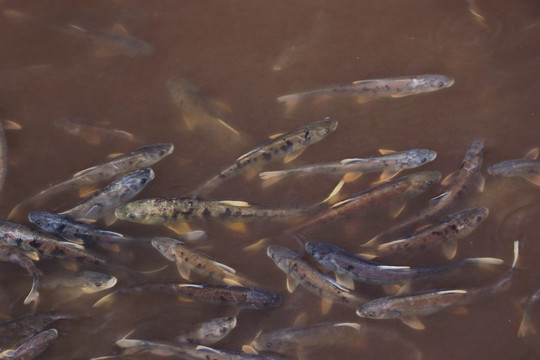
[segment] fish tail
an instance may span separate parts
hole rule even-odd
[[[300,99],[300,95],[298,94],[289,94],[291,95],[286,95],[278,97],[276,100],[279,102],[284,104],[285,108],[285,113],[286,115],[291,114],[297,105]]]
[[[38,286],[36,282],[35,281],[31,289],[31,290],[27,296],[24,301],[24,304],[27,305],[32,302],[38,303],[37,302],[37,301],[39,297],[39,293],[37,288]]]
[[[259,174],[259,176],[263,182],[262,185],[263,188],[266,188],[276,183],[281,180],[281,179],[287,175],[287,171],[273,171],[263,172]]]
[[[532,323],[530,318],[527,313],[525,313],[519,327],[518,332],[518,337],[524,338],[522,337],[532,336],[537,334],[537,330],[533,324]]]

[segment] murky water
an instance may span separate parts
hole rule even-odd
[[[313,1],[308,3],[232,1],[148,2],[138,0],[25,2],[3,0],[0,9],[19,11],[24,17],[2,14],[0,21],[0,105],[3,117],[21,123],[23,130],[7,132],[9,168],[0,206],[2,219],[20,201],[75,172],[103,161],[108,154],[126,152],[147,143],[173,142],[176,152],[153,167],[157,177],[139,197],[171,197],[185,195],[268,137],[329,116],[340,122],[336,131],[304,152],[293,164],[298,165],[375,155],[378,149],[426,148],[436,150],[439,157],[423,169],[441,171],[444,176],[456,170],[468,146],[475,140],[483,140],[486,147],[483,172],[487,179],[484,193],[471,191],[458,207],[488,206],[491,214],[476,232],[459,243],[457,258],[489,256],[511,261],[513,240],[520,240],[523,254],[509,290],[468,306],[467,315],[445,311],[423,318],[427,330],[413,331],[397,320],[371,321],[358,318],[352,309],[335,305],[327,315],[320,315],[320,299],[301,287],[288,295],[284,275],[262,251],[248,254],[241,249],[261,238],[282,232],[288,224],[249,223],[246,233],[237,233],[219,224],[203,224],[209,236],[200,243],[203,251],[257,282],[260,287],[277,292],[286,299],[279,309],[243,310],[176,300],[174,296],[147,292],[125,297],[105,308],[94,309],[90,306],[102,296],[96,293],[71,302],[59,291],[42,291],[38,310],[56,309],[77,316],[77,320],[57,322],[59,337],[40,358],[47,359],[80,359],[121,352],[113,343],[134,329],[130,337],[171,342],[192,324],[215,317],[239,314],[237,327],[217,348],[238,350],[259,332],[290,326],[301,312],[309,313],[307,324],[335,321],[358,322],[395,334],[354,344],[329,347],[308,354],[308,359],[379,358],[410,358],[411,349],[392,340],[395,335],[418,349],[426,359],[535,359],[540,352],[539,338],[519,339],[517,333],[526,300],[540,285],[538,204],[540,189],[520,178],[491,178],[485,169],[495,162],[520,157],[539,144],[540,3],[532,0],[506,1]],[[393,99],[383,99],[360,104],[345,98],[301,103],[288,117],[275,99],[281,95],[358,80],[439,72],[455,79],[453,87],[429,94]],[[338,180],[327,176],[290,178],[264,190],[258,179],[235,178],[212,192],[213,198],[241,200],[276,206],[297,206],[321,200]],[[197,85],[207,97],[224,103],[223,119],[243,134],[243,141],[236,143],[210,135],[202,129],[188,131],[166,88],[167,78],[180,75]],[[385,206],[359,213],[309,232],[309,240],[330,242],[355,252],[358,246],[395,222]],[[166,270],[150,274],[116,273],[119,288],[150,280],[180,279],[174,266],[148,246],[133,246],[116,253],[98,249],[108,260],[135,270],[149,270],[169,265]],[[99,41],[64,30],[70,23],[86,29],[108,31],[120,23],[131,36],[154,46],[152,56],[128,56],[100,50]],[[0,262],[0,313],[11,318],[32,311],[22,303],[31,281],[16,265]],[[54,126],[56,119],[69,118],[134,133],[135,141],[104,136],[97,140],[71,135]],[[173,235],[167,228],[118,222],[109,229],[138,236]],[[404,219],[425,207],[428,199],[440,193],[439,186],[412,201],[399,219]],[[74,193],[46,204],[49,210],[60,211],[79,201]],[[345,188],[348,195],[366,189],[377,176],[368,174]],[[42,260],[37,264],[45,276],[63,270],[62,261]],[[444,288],[471,285],[470,273],[435,285]],[[372,297],[384,295],[377,287],[360,287]],[[277,242],[299,252],[300,244],[287,239]],[[433,263],[444,259],[418,258],[415,263]],[[278,162],[267,168],[280,169]]]

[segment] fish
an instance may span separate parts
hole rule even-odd
[[[8,163],[7,154],[7,142],[5,137],[4,128],[1,122],[0,123],[0,191],[2,189],[6,179]]]
[[[289,115],[301,100],[310,99],[318,100],[328,98],[341,97],[354,98],[358,103],[362,103],[380,98],[396,98],[436,91],[450,87],[454,84],[454,79],[444,75],[436,74],[421,74],[423,75],[405,76],[379,79],[375,79],[355,81],[349,84],[339,85],[313,90],[280,96],[276,100],[284,104],[286,109],[285,112]]]
[[[519,246],[518,242],[514,242],[514,260],[510,269],[505,275],[498,279],[481,286],[461,289],[433,290],[381,298],[370,301],[359,307],[356,312],[358,316],[365,318],[376,319],[399,319],[412,328],[418,330],[422,330],[426,328],[417,317],[432,314],[441,311],[446,308],[468,304],[477,301],[482,298],[498,292],[509,283],[514,273],[519,254]]]
[[[440,180],[441,174],[436,171],[425,171],[415,173],[385,182],[358,193],[347,199],[337,203],[313,217],[295,226],[290,232],[297,233],[334,220],[355,211],[357,211],[399,196],[403,196],[412,197],[426,190]]]
[[[75,260],[93,265],[104,265],[105,261],[87,250],[83,246],[65,241],[52,235],[48,235],[19,224],[8,222],[0,222],[0,243],[3,242],[8,245],[29,252],[35,252],[46,257],[62,258]]]
[[[215,349],[205,346],[175,346],[157,342],[143,340],[129,339],[116,340],[116,345],[123,349],[127,349],[127,354],[135,354],[143,352],[148,352],[155,355],[162,356],[174,356],[178,358],[190,360],[247,360],[251,359],[270,360],[283,360],[282,358],[271,355],[264,355],[250,354],[242,352]]]
[[[469,266],[498,265],[504,263],[503,259],[483,257],[485,258],[469,258],[437,265],[415,267],[405,266],[393,266],[375,262],[366,259],[348,252],[334,245],[327,243],[308,241],[305,245],[305,249],[309,253],[322,265],[329,270],[334,271],[338,277],[337,282],[346,286],[351,282],[342,279],[352,279],[363,282],[373,284],[396,284],[419,280],[431,277],[447,274],[458,269]]]
[[[380,181],[386,181],[391,179],[404,169],[411,169],[432,161],[436,158],[436,152],[428,149],[412,149],[410,150],[387,153],[383,151],[383,155],[364,158],[352,158],[330,163],[310,165],[292,169],[264,172],[260,173],[259,176],[263,182],[263,187],[271,185],[287,176],[305,174],[314,174],[318,173],[333,174],[343,174],[346,181],[351,181],[366,173],[382,171]]]
[[[58,288],[72,289],[76,290],[78,293],[91,294],[109,289],[115,286],[117,282],[117,278],[111,275],[92,271],[85,271],[78,273],[73,273],[51,274],[44,279],[42,286],[43,289],[60,289]]]
[[[45,351],[51,342],[56,339],[58,335],[58,331],[55,329],[50,329],[41,332],[31,338],[21,345],[16,349],[12,351],[5,351],[0,355],[0,359],[27,360],[33,359],[40,355],[44,351]]]
[[[367,258],[380,257],[397,254],[416,254],[435,247],[441,246],[447,259],[452,259],[455,255],[457,251],[457,240],[465,237],[477,228],[484,219],[488,216],[489,212],[488,208],[482,207],[475,208],[466,209],[450,215],[438,222],[426,227],[423,227],[404,238],[384,243],[380,243],[380,239],[372,240],[361,246],[364,248],[359,255]]]
[[[278,295],[270,291],[252,287],[217,284],[201,284],[181,283],[173,281],[157,281],[133,286],[112,292],[96,302],[93,306],[97,307],[108,302],[112,298],[120,294],[130,293],[142,291],[157,291],[179,296],[180,298],[189,299],[218,304],[237,307],[257,309],[272,308],[280,306],[282,302],[282,298]]]
[[[447,186],[447,190],[441,194],[430,200],[430,206],[414,216],[396,225],[392,226],[372,239],[374,242],[390,234],[406,228],[416,223],[434,218],[447,209],[454,205],[457,201],[461,199],[471,185],[475,184],[480,191],[483,191],[484,185],[484,179],[480,174],[483,158],[484,146],[482,141],[475,141],[467,150],[459,170],[447,176],[441,183],[443,186]]]
[[[321,140],[327,135],[337,128],[338,122],[328,117],[324,119],[301,127],[275,137],[269,141],[241,156],[230,166],[222,170],[215,176],[208,180],[204,184],[194,191],[193,195],[203,195],[209,193],[221,184],[242,173],[255,170],[268,163],[281,160],[286,163],[290,162],[300,155],[308,146]]]
[[[172,153],[175,145],[168,143],[156,144],[140,147],[131,152],[116,156],[106,161],[76,173],[70,178],[54,185],[42,191],[28,199],[18,204],[9,214],[7,220],[11,220],[20,215],[24,208],[29,205],[41,200],[47,199],[73,189],[81,189],[84,187],[93,187],[109,180],[119,175],[135,170],[149,167]]]
[[[525,308],[523,312],[522,320],[519,327],[518,332],[518,337],[522,338],[535,335],[538,333],[537,329],[532,322],[531,314],[534,304],[540,300],[540,289],[537,289],[529,299]]]
[[[37,302],[39,295],[40,276],[41,274],[40,270],[38,270],[33,261],[15,248],[11,246],[5,245],[0,242],[0,261],[12,262],[24,268],[33,279],[31,290],[25,299],[24,302],[25,305],[33,302]]]
[[[72,319],[72,317],[52,312],[37,312],[20,316],[1,323],[0,324],[0,349],[11,348],[17,347],[54,322],[60,320]]]
[[[62,118],[54,121],[54,125],[69,134],[80,137],[88,143],[95,145],[100,145],[103,140],[118,140],[135,141],[136,137],[131,133],[123,130],[115,129],[107,129],[109,128],[93,125],[85,124],[77,120]]]
[[[119,56],[119,55],[132,57],[147,56],[151,56],[154,52],[154,47],[143,41],[130,36],[126,29],[121,24],[115,23],[110,31],[102,30],[89,30],[77,25],[71,24],[62,29],[65,33],[81,37],[94,44],[98,49],[95,55],[100,57]]]
[[[191,330],[176,338],[179,343],[185,343],[195,345],[212,345],[218,342],[228,335],[235,327],[237,323],[236,317],[220,317],[196,324]]]
[[[538,160],[539,148],[534,148],[526,154],[523,159],[506,160],[495,164],[488,168],[488,173],[492,175],[510,177],[515,177],[519,176],[524,178],[528,181],[540,187],[540,160]]]
[[[353,294],[349,289],[339,284],[321,272],[311,265],[304,259],[300,255],[285,247],[277,245],[270,245],[267,249],[267,254],[277,266],[282,271],[287,275],[287,288],[289,292],[293,292],[298,285],[302,285],[306,289],[320,297],[323,300],[321,309],[324,315],[328,312],[333,302],[352,307],[356,307],[367,301],[363,297],[357,294]]]
[[[227,284],[234,285],[253,285],[253,283],[237,275],[234,269],[226,265],[222,264],[195,250],[191,249],[182,242],[174,239],[161,237],[152,239],[152,246],[162,254],[167,259],[176,263],[178,270],[182,278],[190,281],[190,272],[192,271],[205,277],[209,277],[215,280],[222,281]]]
[[[70,209],[59,214],[84,222],[93,222],[101,218],[105,218],[106,225],[110,225],[116,221],[114,214],[116,208],[126,203],[142,191],[155,176],[151,167],[133,171],[115,180],[105,187],[95,192]]]

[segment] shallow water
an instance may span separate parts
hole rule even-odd
[[[483,194],[472,189],[458,207],[488,206],[490,214],[477,231],[459,243],[457,258],[489,256],[511,261],[513,240],[522,240],[519,267],[508,290],[469,306],[465,316],[445,311],[424,318],[426,331],[413,331],[398,321],[381,321],[374,325],[397,333],[419,349],[425,359],[532,359],[538,357],[539,338],[519,339],[517,333],[526,299],[540,286],[539,246],[537,242],[540,189],[520,178],[489,177],[486,170],[494,162],[521,157],[539,143],[538,67],[540,63],[540,3],[530,0],[508,1],[313,1],[308,3],[231,1],[149,2],[135,0],[28,2],[2,0],[0,10],[18,10],[29,18],[0,17],[0,106],[3,117],[21,123],[23,130],[6,132],[9,164],[7,179],[1,194],[0,213],[3,219],[17,203],[45,187],[106,159],[108,154],[126,152],[144,144],[173,142],[176,151],[153,168],[157,176],[139,198],[183,196],[270,136],[330,116],[339,122],[337,130],[293,162],[298,165],[375,155],[378,149],[430,148],[437,151],[439,157],[421,170],[439,170],[445,176],[457,169],[469,144],[482,139],[486,145],[483,173],[487,182]],[[113,343],[135,328],[132,338],[171,341],[191,325],[213,317],[235,315],[237,310],[206,304],[180,302],[173,296],[147,293],[128,296],[104,309],[91,309],[99,294],[63,302],[61,292],[42,291],[38,310],[57,309],[79,316],[78,320],[57,322],[59,337],[40,358],[47,359],[83,358],[120,353]],[[247,255],[242,248],[265,236],[280,233],[288,224],[249,223],[247,233],[236,233],[219,224],[203,225],[209,236],[202,243],[205,252],[286,299],[279,309],[240,311],[237,328],[217,348],[238,350],[259,331],[290,326],[301,312],[309,312],[308,324],[332,321],[360,321],[368,326],[374,323],[357,317],[352,309],[335,305],[327,315],[320,315],[320,300],[300,286],[293,294],[286,293],[285,276],[262,251]],[[333,99],[318,103],[303,102],[288,117],[275,99],[281,95],[365,79],[439,72],[455,79],[453,87],[428,94],[358,104],[349,99]],[[338,180],[327,176],[292,177],[264,190],[257,179],[235,178],[212,192],[213,198],[242,200],[277,206],[296,206],[320,201]],[[165,85],[171,76],[183,77],[200,87],[205,96],[227,104],[222,118],[244,135],[242,143],[229,143],[201,131],[187,131]],[[332,242],[354,252],[359,245],[395,222],[384,205],[308,232],[310,240]],[[154,46],[152,56],[99,56],[97,44],[90,39],[61,31],[68,23],[95,30],[110,30],[118,22],[133,36]],[[165,271],[139,276],[117,272],[118,288],[149,280],[180,279],[173,265],[148,246],[125,248],[118,254],[100,250],[110,261],[143,271],[171,264]],[[31,283],[25,272],[13,264],[0,263],[0,313],[11,318],[32,311],[22,303]],[[350,355],[371,358],[407,358],[409,349],[384,339],[371,339],[360,346],[338,346],[308,355],[310,359],[340,359]],[[136,141],[103,137],[98,146],[55,127],[53,122],[64,117],[134,133]],[[116,222],[111,230],[139,236],[173,235],[167,228]],[[404,219],[426,206],[427,200],[441,192],[438,186],[411,202],[399,219]],[[73,193],[47,204],[46,209],[60,211],[79,201]],[[378,175],[367,175],[346,187],[348,195],[365,189]],[[37,264],[46,276],[63,269],[60,261],[42,260]],[[472,284],[463,274],[437,287],[458,287]],[[278,242],[298,251],[301,245],[286,239]],[[376,287],[364,287],[371,296],[383,296]],[[416,263],[432,263],[443,259],[419,259]],[[283,68],[279,71],[272,70],[278,60]],[[283,168],[277,162],[267,169]]]

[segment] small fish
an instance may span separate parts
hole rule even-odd
[[[34,252],[47,257],[53,257],[71,259],[94,265],[101,265],[106,264],[104,260],[91,253],[82,246],[74,243],[68,242],[54,236],[39,232],[22,225],[8,222],[0,222],[0,241],[10,246],[19,248],[25,251]]]
[[[497,163],[488,168],[488,173],[491,175],[510,177],[520,176],[524,178],[528,181],[540,187],[540,160],[537,159],[539,151],[539,149],[535,148],[525,155],[523,159],[508,160]]]
[[[432,161],[436,158],[436,152],[431,150],[423,149],[414,149],[404,151],[384,153],[383,155],[364,158],[357,158],[345,159],[337,162],[322,164],[310,165],[292,169],[276,171],[263,172],[259,174],[260,178],[264,181],[263,186],[268,186],[280,180],[284,177],[292,175],[321,173],[334,174],[344,174],[346,179],[355,179],[364,173],[375,172],[382,171],[381,180],[385,181],[389,180],[405,169],[411,169]]]
[[[398,318],[410,327],[422,331],[425,327],[416,316],[421,315],[429,315],[449,307],[462,305],[474,302],[486,296],[496,293],[509,283],[513,275],[518,258],[518,242],[514,242],[514,260],[511,268],[504,276],[497,280],[482,286],[464,289],[438,290],[430,290],[422,292],[386,297],[373,300],[364,304],[357,309],[357,315],[361,317],[373,319],[393,319]]]
[[[318,262],[326,268],[340,274],[358,281],[374,284],[380,284],[401,283],[419,280],[431,277],[443,275],[464,267],[472,265],[498,265],[503,263],[503,260],[494,258],[469,258],[437,265],[417,267],[401,266],[392,266],[370,261],[358,256],[352,254],[336,246],[326,243],[308,241],[305,245],[306,251],[312,255]]]
[[[94,307],[100,306],[114,296],[121,294],[142,291],[157,291],[179,296],[179,297],[217,304],[247,308],[258,309],[278,307],[282,302],[282,298],[278,295],[269,291],[253,287],[248,287],[218,284],[196,284],[182,283],[171,281],[157,281],[121,289],[109,294],[94,304]]]
[[[248,171],[254,171],[267,163],[282,160],[287,163],[293,160],[297,157],[310,145],[319,141],[337,128],[338,122],[327,117],[328,118],[309,124],[275,137],[266,143],[239,157],[234,164],[221,171],[196,190],[194,193],[199,195],[208,193],[219,185],[235,176]]]
[[[85,124],[75,120],[63,118],[65,119],[59,119],[54,122],[55,126],[72,135],[82,137],[87,142],[94,145],[100,145],[102,141],[106,139],[111,140],[119,140],[134,141],[135,137],[133,134],[123,130],[113,129],[92,125]]]
[[[78,292],[81,292],[87,294],[91,294],[109,289],[110,288],[114,287],[117,282],[117,278],[114,276],[102,273],[90,271],[84,271],[79,273],[75,273],[49,274],[44,280],[42,286],[43,289],[54,289],[63,288],[74,289]]]
[[[352,293],[349,289],[337,283],[333,280],[319,271],[305,260],[301,256],[287,248],[277,245],[270,245],[267,249],[267,254],[274,262],[287,276],[287,288],[289,292],[293,292],[299,284],[306,288],[306,289],[322,298],[322,310],[323,314],[328,313],[333,301],[349,306],[356,307],[365,302],[366,300],[360,296]]]
[[[46,199],[73,189],[81,189],[84,187],[93,187],[109,180],[118,175],[126,173],[135,170],[149,167],[174,151],[174,145],[169,143],[167,144],[157,144],[141,147],[131,152],[116,156],[107,161],[96,165],[92,167],[78,172],[69,179],[52,186],[44,190],[19,204],[12,210],[8,216],[8,220],[12,219],[17,216],[23,211],[24,207],[41,200]]]
[[[419,194],[427,189],[440,180],[441,174],[436,171],[425,171],[416,173],[388,181],[380,184],[354,195],[350,198],[335,204],[328,209],[298,225],[291,230],[294,232],[299,232],[317,225],[323,224],[350,213],[385,201],[400,196],[404,196],[411,197]]]
[[[0,323],[0,349],[17,347],[41,331],[49,325],[58,320],[71,319],[69,316],[48,312],[39,312],[25,315]]]
[[[115,222],[114,210],[118,207],[126,203],[142,191],[155,176],[152,168],[148,168],[133,171],[115,180],[105,187],[86,198],[74,207],[60,214],[66,216],[85,222],[92,222],[101,218],[105,218],[106,225],[109,225]]]
[[[380,98],[397,98],[440,90],[452,86],[455,80],[440,74],[422,74],[424,75],[406,76],[390,78],[355,81],[350,84],[341,85],[281,96],[277,98],[277,101],[285,104],[287,114],[295,108],[299,101],[311,98],[316,100],[326,98],[341,97],[354,98],[357,102],[362,103]]]
[[[144,56],[151,56],[154,52],[154,47],[145,42],[137,39],[130,36],[125,28],[119,24],[115,24],[111,31],[95,30],[88,30],[76,25],[70,24],[63,31],[69,34],[80,36],[95,44],[98,49],[95,55],[102,57],[122,55],[131,57]]]
[[[538,333],[536,326],[532,323],[531,314],[534,304],[540,300],[540,289],[538,289],[530,298],[524,310],[522,320],[518,332],[518,337],[526,337],[534,335]]]
[[[226,265],[222,264],[195,250],[191,249],[180,241],[173,239],[160,237],[152,240],[152,246],[158,250],[162,255],[171,261],[176,262],[179,273],[185,280],[190,280],[190,272],[193,271],[205,277],[209,277],[216,280],[221,281],[231,285],[252,285],[251,282],[237,275],[235,270]]]
[[[472,184],[476,183],[479,190],[483,192],[484,184],[484,178],[480,175],[480,171],[483,159],[484,147],[482,141],[475,141],[467,150],[459,170],[447,176],[441,183],[444,186],[448,186],[448,190],[434,198],[430,202],[430,207],[422,211],[417,215],[389,228],[371,240],[374,241],[389,234],[408,227],[418,222],[428,220],[437,216],[442,212],[452,206],[459,200]]]
[[[5,182],[7,171],[8,164],[7,153],[7,143],[4,132],[4,128],[0,121],[0,192]]]
[[[177,342],[195,345],[212,345],[218,342],[228,335],[235,327],[237,323],[236,317],[222,317],[196,324],[191,330],[177,338]]]
[[[5,351],[0,355],[0,359],[26,360],[30,360],[35,358],[41,354],[58,335],[57,329],[50,329],[39,333],[31,338],[21,345],[15,350],[11,351]]]
[[[363,245],[364,249],[359,255],[369,258],[378,257],[382,257],[395,254],[415,254],[441,245],[445,255],[448,259],[452,259],[455,255],[457,250],[457,240],[465,237],[475,230],[479,225],[489,214],[489,210],[484,207],[478,207],[476,208],[466,209],[448,216],[442,220],[436,223],[420,229],[404,238],[380,244],[379,239],[372,240]]]
[[[33,302],[37,302],[39,295],[38,289],[39,287],[39,277],[41,273],[36,267],[33,261],[15,248],[11,246],[5,245],[0,242],[0,261],[12,262],[24,268],[33,279],[32,287],[30,292],[24,301],[25,305]]]

